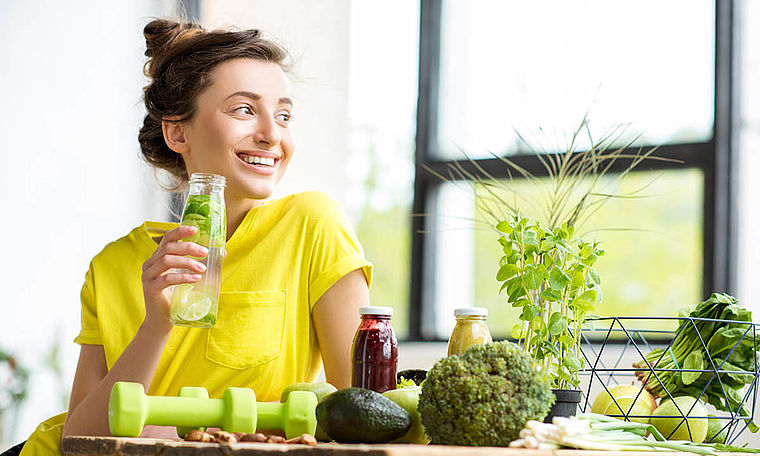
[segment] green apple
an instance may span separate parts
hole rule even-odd
[[[726,443],[727,437],[727,426],[724,430],[724,426],[726,426],[730,420],[716,418],[712,418],[713,415],[707,415],[711,417],[708,420],[708,427],[706,436],[704,441],[711,443]]]
[[[708,418],[692,418],[695,417],[706,417],[707,413],[703,405],[693,397],[687,396],[679,396],[670,401],[666,401],[657,408],[653,413],[650,421],[660,432],[663,436],[672,440],[690,440],[695,443],[702,443],[705,439],[708,429]]]
[[[430,438],[425,435],[424,428],[421,421],[421,416],[418,410],[419,397],[421,390],[421,386],[410,386],[387,391],[382,394],[406,410],[411,415],[412,421],[412,425],[405,435],[390,442],[393,443],[405,443],[426,444],[430,443]]]
[[[291,391],[309,391],[315,393],[319,402],[323,401],[323,398],[337,390],[337,388],[331,384],[326,382],[322,382],[318,383],[299,383],[291,384],[282,391],[280,402],[284,403]]]
[[[615,416],[622,419],[621,415],[648,416],[656,409],[657,405],[653,396],[647,391],[640,386],[634,385],[617,385],[609,388],[609,392],[603,389],[596,397],[592,405],[591,413],[595,413]],[[649,422],[648,418],[629,418],[630,421],[640,422],[645,424]]]

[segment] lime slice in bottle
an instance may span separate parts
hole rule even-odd
[[[171,313],[178,318],[185,321],[196,321],[208,314],[212,306],[212,298],[207,293],[196,291],[192,284],[183,284],[175,288],[172,303]]]

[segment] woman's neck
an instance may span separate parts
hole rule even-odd
[[[226,210],[227,228],[226,238],[228,241],[240,225],[249,211],[253,208],[261,205],[263,202],[262,200],[242,199],[238,199],[231,197],[225,197]]]

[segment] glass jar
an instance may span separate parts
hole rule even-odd
[[[352,349],[352,359],[351,386],[369,389],[379,393],[396,388],[396,376],[398,356],[398,342],[390,322],[393,311],[390,307],[369,306],[360,308],[361,322],[353,340]]]
[[[456,324],[452,332],[448,345],[448,355],[460,355],[473,345],[488,343],[492,342],[492,338],[486,322],[488,310],[482,307],[468,307],[455,309]]]
[[[196,234],[182,240],[186,242],[194,242],[208,249],[208,256],[195,259],[205,264],[206,268],[198,282],[178,285],[173,288],[170,318],[175,325],[202,328],[210,328],[216,323],[223,257],[226,235],[226,214],[224,196],[226,181],[224,176],[204,173],[194,173],[189,180],[189,190],[182,217],[181,225],[195,226],[197,230]],[[180,270],[189,273],[194,271]]]

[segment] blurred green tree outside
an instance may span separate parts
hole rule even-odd
[[[395,332],[399,340],[408,337],[411,247],[410,243],[412,182],[390,184],[388,180],[383,178],[383,173],[398,171],[400,167],[413,166],[411,158],[404,162],[393,160],[379,154],[377,149],[371,141],[365,152],[368,165],[367,175],[363,182],[366,203],[363,205],[356,231],[364,249],[366,258],[373,264],[373,282],[369,292],[371,305],[392,307],[395,311],[391,321]],[[413,148],[410,143],[406,149],[410,155]],[[374,203],[379,200],[383,203]]]

